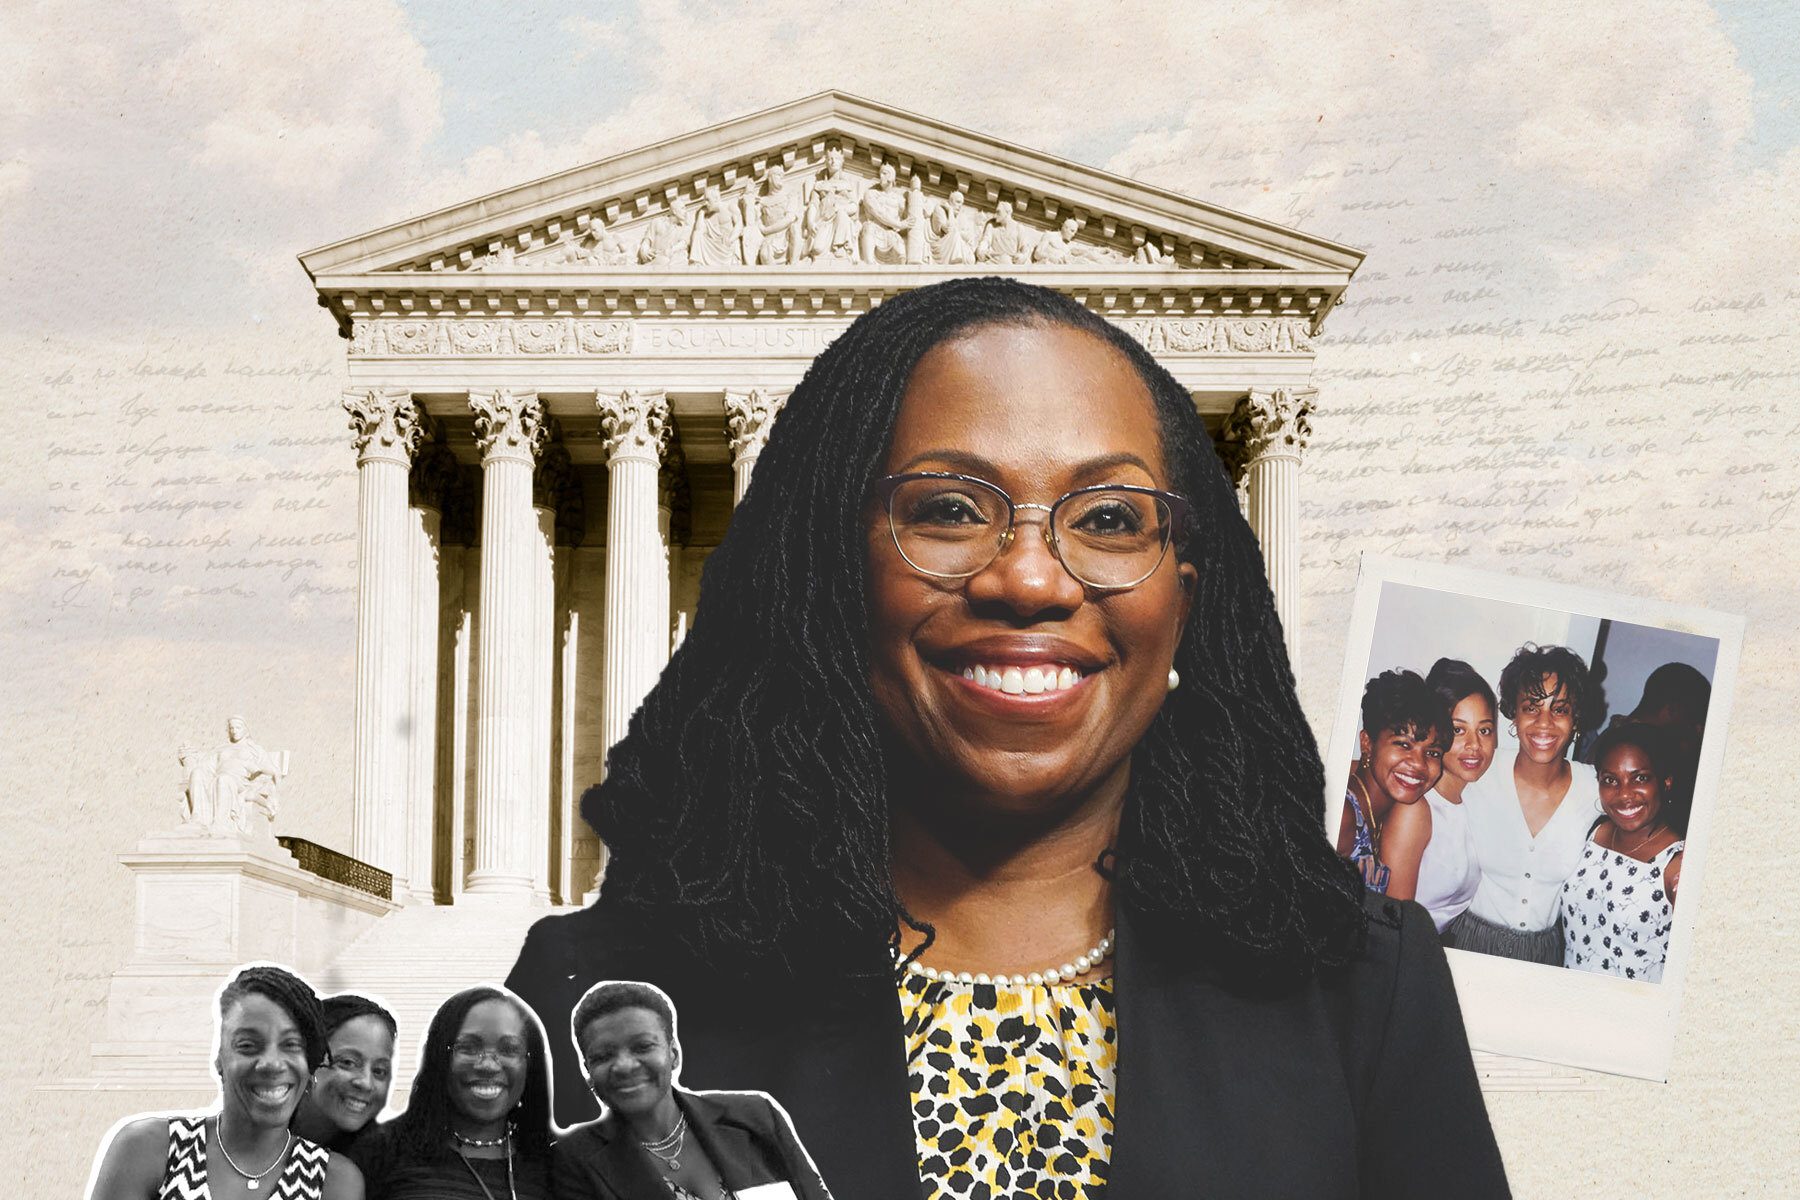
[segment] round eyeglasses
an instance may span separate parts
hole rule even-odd
[[[873,487],[883,506],[896,547],[907,563],[923,574],[946,579],[966,578],[986,569],[1015,538],[1019,511],[1036,510],[1047,514],[1040,532],[1049,548],[1072,577],[1087,587],[1103,590],[1125,590],[1146,581],[1160,565],[1188,512],[1188,500],[1177,494],[1147,487],[1105,484],[1070,491],[1051,504],[1015,503],[999,486],[975,477],[944,472],[918,472],[883,477]]]

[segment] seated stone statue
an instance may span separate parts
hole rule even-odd
[[[899,264],[906,260],[907,246],[911,225],[906,213],[905,195],[898,186],[895,168],[891,163],[882,163],[876,183],[863,193],[860,204],[861,225],[859,243],[860,260],[865,263]]]
[[[243,836],[269,833],[278,808],[277,790],[284,768],[277,758],[248,736],[244,718],[233,715],[227,722],[227,741],[208,753],[183,746],[179,755],[187,780],[181,814],[181,825],[198,827],[196,831],[215,836]]]
[[[986,222],[975,252],[976,262],[1006,264],[1021,264],[1030,261],[1031,246],[1027,229],[1014,219],[1014,208],[1010,201],[1001,200],[997,206],[996,213]]]

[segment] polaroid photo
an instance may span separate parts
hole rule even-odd
[[[1351,617],[1342,686],[1327,761],[1327,833],[1373,887],[1426,906],[1446,945],[1471,1045],[1480,1050],[1661,1081],[1666,1081],[1706,866],[1744,622],[1737,616],[1524,578],[1364,555]]]

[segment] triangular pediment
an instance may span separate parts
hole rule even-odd
[[[635,273],[667,279],[667,272],[742,276],[752,271],[884,270],[909,267],[1159,277],[1238,271],[1259,279],[1293,271],[1298,287],[1336,293],[1361,260],[1362,253],[1308,234],[841,92],[826,92],[613,157],[310,251],[300,261],[326,292],[327,277],[401,275],[458,289],[481,285],[454,275],[531,276],[547,283],[619,288]]]

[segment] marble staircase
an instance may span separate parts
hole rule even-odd
[[[412,906],[386,916],[342,950],[312,981],[322,996],[351,990],[378,1000],[393,1012],[399,1025],[394,1074],[394,1107],[401,1107],[419,1062],[419,1046],[433,1012],[454,992],[483,983],[503,984],[533,921],[567,910],[539,907],[512,908],[489,904],[467,904],[452,906]]]

